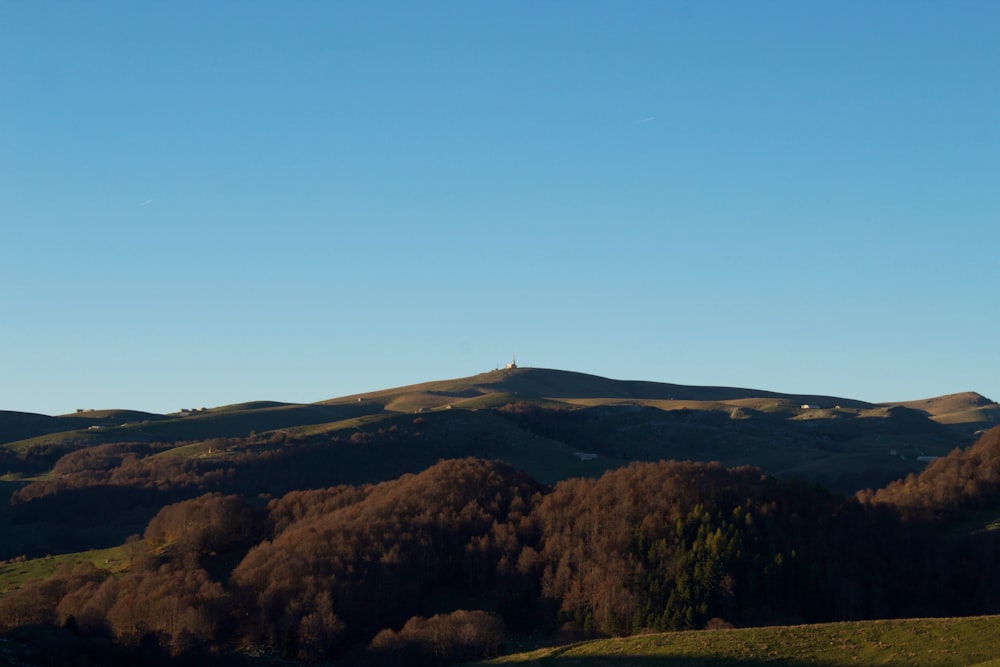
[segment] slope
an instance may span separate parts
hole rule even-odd
[[[957,427],[969,431],[976,431],[989,428],[1000,423],[1000,404],[975,392],[964,392],[925,399],[884,404],[905,407],[920,411],[939,423]]]
[[[554,665],[632,667],[699,667],[734,665],[754,666],[776,664],[798,667],[836,667],[861,664],[878,665],[945,667],[950,666],[1000,664],[1000,645],[994,640],[1000,630],[1000,616],[891,620],[668,633],[591,641],[508,656],[482,662],[476,665]]]
[[[403,396],[421,395],[428,403],[416,407],[438,407],[443,404],[493,393],[509,394],[524,399],[578,399],[641,400],[726,401],[744,399],[765,398],[785,400],[796,404],[837,405],[856,408],[871,407],[870,403],[844,398],[802,394],[789,394],[760,390],[728,387],[696,386],[644,381],[616,380],[578,372],[537,368],[516,368],[497,370],[464,378],[424,383],[322,401],[327,404],[355,401],[372,401],[387,405]]]
[[[722,461],[725,465],[756,464],[770,474],[819,482],[846,493],[880,485],[924,468],[926,460],[971,443],[972,432],[942,425],[920,410],[899,405],[879,406],[840,397],[778,393],[762,390],[617,380],[562,370],[517,368],[336,398],[311,405],[259,401],[165,415],[120,411],[92,411],[61,417],[7,413],[8,433],[35,433],[34,437],[0,444],[0,471],[27,477],[46,473],[66,453],[101,444],[139,442],[175,445],[165,456],[186,458],[212,456],[203,464],[244,466],[248,460],[265,452],[260,445],[204,443],[214,439],[280,440],[289,437],[316,444],[359,439],[398,452],[394,460],[418,462],[437,455],[489,455],[514,463],[547,483],[575,475],[595,475],[633,460],[685,459]],[[419,432],[426,435],[404,444],[399,435]],[[947,409],[960,409],[974,399],[947,402]],[[366,481],[379,478],[368,462],[364,464]],[[417,455],[411,449],[418,443],[428,450]],[[386,472],[400,472],[386,460]],[[410,424],[417,413],[424,425]],[[352,477],[335,481],[358,481]]]

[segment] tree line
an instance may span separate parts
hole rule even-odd
[[[548,487],[502,463],[471,458],[444,460],[419,473],[380,483],[292,491],[262,504],[258,498],[212,492],[165,506],[148,522],[141,540],[131,542],[129,571],[121,576],[82,565],[0,599],[0,626],[9,631],[48,628],[64,647],[67,641],[159,656],[210,661],[257,653],[306,661],[390,659],[418,664],[442,664],[497,652],[506,633],[546,633],[565,639],[648,631],[924,615],[1000,613],[1000,585],[991,574],[1000,563],[1000,542],[992,532],[942,533],[942,522],[990,506],[1000,471],[1000,429],[993,429],[967,450],[953,452],[918,476],[851,498],[836,497],[818,486],[780,482],[751,467],[727,469],[718,464],[669,461],[633,464],[595,479],[571,479]],[[82,454],[61,468],[88,467]],[[131,453],[121,447],[109,451],[123,459]]]

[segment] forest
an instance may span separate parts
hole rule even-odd
[[[87,516],[105,516],[119,531],[136,529],[123,546],[129,562],[119,573],[83,563],[25,585],[0,599],[0,627],[28,664],[263,664],[275,658],[305,663],[445,665],[501,652],[506,638],[531,636],[553,642],[654,631],[918,616],[957,616],[1000,612],[1000,531],[983,529],[996,514],[1000,477],[1000,426],[903,480],[846,497],[818,485],[777,479],[754,467],[690,461],[636,462],[594,478],[573,478],[546,485],[510,465],[484,457],[440,458],[426,467],[385,481],[320,486],[337,447],[355,451],[354,469],[361,475],[398,431],[320,446],[276,437],[197,443],[202,449],[254,450],[253,462],[235,468],[222,460],[167,457],[156,443],[110,443],[62,453],[54,459],[52,477],[23,487],[12,496],[11,521],[66,526]]]

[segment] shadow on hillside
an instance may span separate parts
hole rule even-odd
[[[31,558],[121,545],[129,535],[135,533],[141,534],[152,517],[164,506],[188,497],[182,493],[120,486],[99,485],[74,489],[65,489],[13,505],[0,506],[0,558],[7,559],[22,555]]]

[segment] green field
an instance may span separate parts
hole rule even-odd
[[[0,564],[0,598],[10,591],[21,587],[31,581],[48,579],[62,566],[72,567],[84,563],[90,563],[99,568],[117,572],[127,569],[130,556],[126,546],[117,546],[105,549],[99,549],[17,561],[17,560]]]
[[[983,617],[891,620],[774,627],[665,633],[592,641],[507,656],[474,664],[481,665],[538,665],[596,667],[699,667],[734,665],[749,666],[778,665],[789,667],[837,667],[851,665],[875,665],[944,667],[964,665],[1000,665],[1000,616]]]

